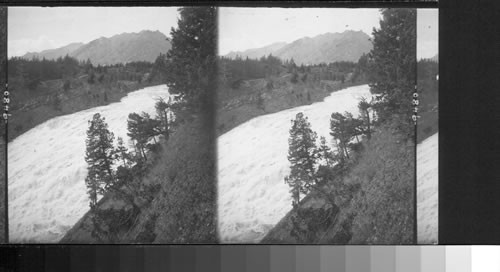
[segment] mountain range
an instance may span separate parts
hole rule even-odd
[[[89,59],[94,65],[106,65],[131,62],[136,61],[143,61],[154,62],[157,57],[160,53],[166,53],[172,46],[164,34],[158,31],[153,31],[145,30],[138,33],[122,33],[108,38],[102,37],[87,43],[73,43],[59,48],[46,50],[39,52],[26,54],[21,58],[31,59],[35,57],[49,59],[55,59],[68,55],[82,61]]]
[[[272,44],[264,47],[229,53],[224,57],[233,58],[239,56],[243,58],[259,58],[263,56],[271,54],[284,60],[293,58],[295,63],[299,65],[304,64],[313,64],[326,63],[340,61],[346,61],[357,62],[363,53],[367,53],[371,50],[373,46],[369,35],[361,31],[355,31],[350,30],[340,33],[327,33],[312,37],[305,37],[294,41],[290,43],[281,42]]]

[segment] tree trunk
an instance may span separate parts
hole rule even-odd
[[[366,109],[367,121],[367,137],[369,141],[371,138],[371,124],[370,124],[371,122],[369,113],[368,109]]]
[[[146,155],[144,151],[144,149],[141,145],[140,149],[142,153],[144,160],[147,161],[147,159]]]
[[[111,168],[110,163],[106,157],[105,159],[105,164],[106,170],[108,173],[111,179],[113,179],[113,176]],[[101,152],[102,150],[103,154],[106,154],[104,149],[105,148],[101,147]]]
[[[134,149],[135,153],[139,153],[138,152],[137,146],[134,140],[132,138],[132,142],[134,146]]]
[[[349,159],[350,159],[349,156],[347,146],[346,144],[342,145],[344,146],[344,150],[346,158]]]
[[[165,137],[165,140],[168,141],[169,137],[169,123],[167,113],[168,112],[164,111],[164,118],[165,122],[164,127],[164,133],[163,133]]]

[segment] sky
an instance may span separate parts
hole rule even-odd
[[[439,30],[438,9],[418,9],[417,12],[417,60],[423,58],[431,58],[437,54],[438,54],[438,36]]]
[[[10,7],[8,11],[8,57],[23,55],[28,52],[35,52],[60,47],[75,42],[87,42],[102,37],[108,37],[125,32],[138,32],[142,30],[158,30],[168,36],[172,27],[176,27],[178,18],[177,8],[173,7],[61,7],[53,8],[31,7]],[[222,56],[232,51],[238,51],[265,46],[277,42],[290,42],[307,36],[312,37],[329,32],[342,32],[346,30],[361,30],[370,35],[374,27],[378,28],[381,17],[378,9],[302,8],[219,8],[219,51]],[[434,57],[438,52],[438,9],[419,9],[417,13],[417,59]]]
[[[159,31],[168,36],[171,28],[177,26],[178,14],[177,7],[53,7],[9,7],[8,12],[8,57],[23,55],[28,52],[34,52],[61,47],[74,42],[88,42],[101,37],[110,37],[117,34],[135,32],[146,30]]]
[[[346,30],[361,30],[371,36],[373,28],[379,28],[379,23],[381,16],[379,9],[351,9],[329,8],[221,8],[219,12],[219,54],[224,55],[232,51],[243,51],[248,49],[262,47],[277,42],[290,42],[307,36],[311,37],[329,32],[342,32]],[[438,52],[438,9],[417,9],[417,59],[434,57]]]
[[[342,32],[346,30],[361,30],[370,36],[374,27],[378,28],[381,15],[378,9],[358,9],[324,8],[221,8],[219,11],[219,54],[224,55],[232,51],[241,51],[252,48],[262,47],[277,42],[290,42],[307,36],[311,37],[330,32]]]

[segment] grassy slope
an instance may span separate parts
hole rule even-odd
[[[210,138],[211,133],[201,125],[200,121],[195,121],[180,126],[163,148],[155,164],[141,182],[145,184],[158,185],[151,195],[151,200],[135,199],[140,209],[134,210],[131,205],[109,195],[103,198],[98,205],[100,210],[109,211],[105,225],[100,225],[104,229],[112,229],[112,235],[107,235],[100,241],[90,235],[92,228],[91,219],[92,215],[89,211],[66,235],[60,243],[191,243],[216,243],[216,195],[214,151],[214,140]]]
[[[374,134],[371,141],[366,144],[356,164],[351,167],[349,172],[342,177],[337,177],[329,182],[325,190],[333,193],[335,183],[339,182],[350,185],[352,198],[341,200],[347,194],[335,195],[338,210],[334,208],[320,195],[312,193],[301,201],[300,210],[311,208],[302,224],[312,226],[313,230],[308,233],[310,239],[299,241],[289,233],[292,229],[291,217],[297,213],[291,210],[268,234],[261,242],[266,243],[311,243],[334,244],[405,244],[412,243],[414,210],[413,206],[414,180],[414,144],[403,140],[388,127],[384,127]],[[317,223],[317,214],[320,209],[331,212],[329,220],[325,219],[319,227],[315,228],[313,223]]]
[[[406,141],[393,132],[388,127],[379,132],[373,142],[369,145],[363,158],[349,177],[349,182],[358,182],[362,185],[360,190],[353,199],[351,207],[344,211],[347,216],[350,212],[355,215],[352,225],[353,236],[350,243],[357,244],[406,244],[413,243],[415,209],[414,208],[415,168],[415,146],[413,141]]]
[[[152,242],[157,243],[216,243],[216,205],[215,152],[215,143],[210,130],[203,128],[200,122],[196,122],[182,126],[170,140],[157,166],[152,172],[154,182],[161,182],[161,187],[158,197],[154,199],[150,207],[143,213],[144,220],[139,220],[146,226],[149,218],[156,218],[155,222],[148,221],[157,236]],[[146,228],[139,227],[131,231],[129,236],[136,237]]]

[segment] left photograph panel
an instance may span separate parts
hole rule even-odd
[[[10,243],[156,243],[171,244],[194,243],[216,243],[216,189],[213,94],[215,88],[217,40],[216,26],[217,10],[213,7],[14,7],[8,9],[8,78],[11,101],[8,142],[8,222]]]

